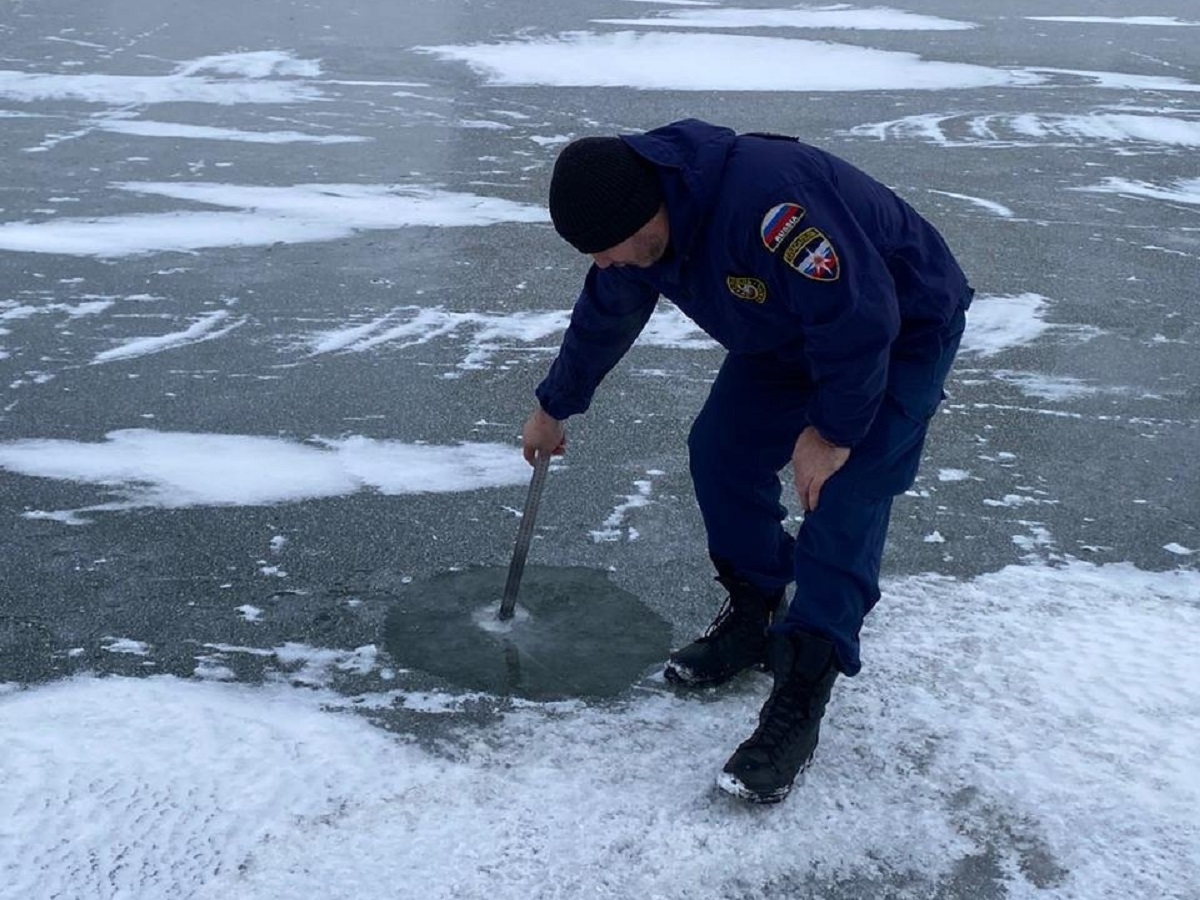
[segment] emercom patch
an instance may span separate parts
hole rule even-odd
[[[726,279],[727,286],[731,293],[739,299],[760,304],[764,303],[767,298],[767,288],[765,282],[759,279],[751,277],[729,275]]]
[[[788,265],[806,277],[816,281],[829,282],[836,281],[840,273],[839,261],[835,250],[826,236],[817,228],[807,228],[793,239],[784,252],[783,259]]]
[[[805,208],[795,203],[788,202],[779,204],[771,208],[765,215],[762,220],[760,231],[763,242],[769,252],[774,253],[783,245],[789,235],[799,223],[805,214]]]

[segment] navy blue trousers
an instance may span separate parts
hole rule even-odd
[[[920,354],[891,357],[886,395],[867,435],[853,450],[846,464],[824,484],[816,510],[806,514],[795,538],[784,528],[787,510],[782,504],[779,472],[790,463],[795,443],[804,427],[814,385],[806,378],[765,357],[728,355],[689,434],[690,465],[695,492],[706,527],[710,555],[740,577],[765,590],[776,591],[794,582],[795,591],[786,614],[772,629],[814,632],[833,642],[841,671],[850,676],[860,671],[859,634],[864,619],[880,597],[879,575],[893,498],[907,490],[915,481],[928,426],[943,396],[943,387],[959,344],[965,321],[963,310]]]

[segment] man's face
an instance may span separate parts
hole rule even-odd
[[[591,255],[597,267],[604,269],[610,266],[631,266],[646,268],[660,261],[666,252],[669,241],[669,224],[665,207],[661,207],[650,221],[626,240],[606,250]]]

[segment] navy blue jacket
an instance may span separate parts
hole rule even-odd
[[[937,230],[892,191],[842,159],[792,139],[742,134],[696,120],[685,120],[639,135],[622,136],[629,146],[657,167],[662,181],[670,227],[670,247],[662,260],[650,267],[590,267],[557,358],[535,393],[545,411],[559,420],[587,410],[596,387],[634,342],[655,308],[659,295],[665,297],[732,354],[764,354],[814,387],[807,419],[827,441],[850,448],[865,436],[885,392],[890,357],[941,352],[936,336],[972,294],[967,280]]]

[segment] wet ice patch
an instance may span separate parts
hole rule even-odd
[[[1115,177],[1108,177],[1101,184],[1078,189],[1091,192],[1118,194],[1195,205],[1200,205],[1200,178],[1178,179],[1173,186],[1162,186],[1151,183]]]
[[[866,669],[836,685],[815,767],[788,803],[768,810],[745,808],[714,791],[711,781],[730,751],[751,730],[767,684],[761,677],[700,700],[653,689],[598,706],[523,704],[488,726],[465,722],[451,743],[425,744],[374,728],[361,718],[319,709],[328,692],[150,678],[78,679],[0,695],[6,764],[0,771],[0,816],[21,839],[22,853],[6,859],[5,880],[15,896],[140,896],[256,900],[292,896],[546,900],[566,896],[713,897],[778,896],[781,884],[832,897],[852,885],[869,885],[872,893],[923,896],[1035,896],[1048,899],[1191,896],[1196,874],[1180,863],[1197,853],[1194,816],[1200,797],[1194,762],[1200,752],[1200,674],[1190,662],[1200,631],[1200,574],[1069,563],[1060,567],[1014,567],[967,582],[928,575],[891,581],[865,629]],[[379,696],[394,708],[440,716],[453,712],[455,696],[397,692]],[[1156,648],[1156,665],[1147,667],[1140,645]]]
[[[711,9],[672,11],[650,18],[615,18],[594,20],[601,23],[642,26],[663,26],[706,29],[771,28],[872,30],[907,31],[946,31],[971,29],[977,27],[972,23],[919,14],[883,7],[860,9],[844,5],[771,9],[715,8]]]
[[[0,249],[109,258],[157,252],[334,240],[362,231],[408,227],[469,227],[514,222],[546,222],[549,216],[543,207],[494,198],[417,186],[334,184],[305,184],[283,187],[187,182],[123,182],[115,186],[131,192],[233,209],[238,212],[185,211],[91,218],[60,218],[38,223],[14,222],[0,224]]]
[[[393,494],[467,491],[520,484],[527,480],[527,468],[514,447],[496,444],[416,445],[354,437],[313,444],[267,437],[126,430],[109,433],[103,442],[30,439],[0,442],[0,469],[23,475],[96,485],[117,496],[118,500],[74,512],[133,509],[142,507],[179,508],[199,506],[256,506],[348,495],[367,488]],[[66,521],[80,521],[76,515],[56,513]]]
[[[429,46],[420,49],[441,59],[464,62],[493,85],[606,86],[665,90],[794,91],[928,90],[1037,84],[1045,79],[1034,73],[978,65],[924,60],[917,54],[806,40],[714,34],[620,32],[604,34],[574,32],[553,36],[486,44]],[[781,76],[795,59],[805,59],[804,77],[799,80]]]
[[[999,113],[995,114],[920,114],[882,122],[857,126],[849,130],[850,135],[879,139],[911,139],[946,147],[972,147],[1069,146],[1100,143],[1186,147],[1200,147],[1200,122],[1191,114],[1162,115],[1114,111],[1078,114]]]

